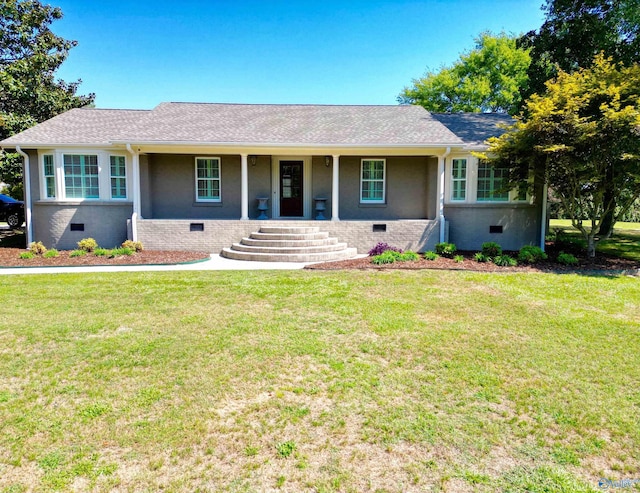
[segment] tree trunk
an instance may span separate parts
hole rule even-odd
[[[593,234],[589,234],[587,238],[587,253],[589,258],[594,258],[596,254],[596,243],[595,238]]]
[[[614,225],[615,201],[615,191],[613,190],[612,185],[607,187],[604,193],[603,202],[605,206],[612,203],[612,207],[609,208],[607,212],[603,215],[599,229],[598,234],[601,238],[609,238],[613,230]]]

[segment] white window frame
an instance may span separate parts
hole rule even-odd
[[[480,199],[478,197],[479,187],[479,183],[481,179],[479,171],[480,169],[481,161],[478,159],[477,164],[476,182],[475,201],[478,203],[494,203],[499,204],[508,203],[512,201],[513,190],[509,190],[506,194],[506,199],[494,199],[496,198]],[[493,192],[490,189],[489,192]],[[492,166],[488,165],[490,168]]]
[[[195,189],[195,198],[196,202],[207,203],[220,203],[222,200],[222,182],[221,169],[222,159],[217,156],[196,156],[194,160],[194,167]],[[198,160],[212,160],[217,161],[218,165],[218,178],[203,178],[211,181],[218,181],[218,198],[200,198],[198,194],[198,182],[201,178],[198,177]]]
[[[120,201],[125,201],[129,198],[128,187],[129,179],[128,175],[127,164],[127,159],[126,155],[122,154],[109,154],[108,159],[108,170],[109,178],[108,182],[109,186],[109,196],[111,200]],[[112,158],[120,158],[124,159],[124,176],[114,176],[112,173],[112,164],[111,162]],[[124,185],[125,197],[113,197],[113,191],[112,180],[115,179],[124,179]]]
[[[47,151],[40,154],[40,191],[41,191],[40,195],[41,199],[50,200],[57,200],[59,196],[59,192],[57,184],[57,174],[55,152],[51,151]],[[51,156],[53,174],[47,175],[45,165],[45,157]],[[53,190],[54,195],[49,197],[47,185],[47,178],[53,178],[54,185]]]
[[[360,184],[360,188],[359,203],[364,205],[369,204],[386,204],[386,181],[387,177],[386,168],[386,158],[362,158],[361,163],[359,180]],[[382,180],[378,179],[369,179],[365,180],[363,177],[364,165],[365,162],[369,162],[371,161],[382,162],[383,166],[383,176]],[[363,200],[363,185],[365,181],[372,182],[382,182],[382,198],[373,200]]]
[[[130,177],[132,176],[132,163],[130,157],[123,153],[105,149],[87,148],[63,149],[43,149],[38,152],[40,199],[45,201],[62,202],[104,201],[125,202],[129,201],[132,194],[132,186]],[[76,156],[97,156],[98,172],[98,182],[99,196],[95,198],[67,197],[65,184],[64,163],[64,156]],[[126,198],[113,198],[111,192],[111,156],[125,157],[125,176]],[[55,197],[49,197],[47,193],[44,160],[44,155],[53,155],[55,186]]]
[[[70,156],[68,157],[80,156],[84,157],[91,156],[95,156],[96,160],[96,165],[97,171],[96,175],[97,183],[97,190],[98,192],[97,197],[68,197],[71,200],[100,200],[101,194],[101,185],[102,181],[100,178],[101,173],[100,158],[98,152],[62,152],[61,166],[63,173],[63,179],[62,186],[64,193],[65,198],[67,198],[66,176],[65,169],[65,157]],[[84,186],[82,188],[84,191]]]
[[[449,196],[451,202],[467,202],[469,194],[468,193],[469,174],[470,168],[469,163],[469,159],[465,157],[455,157],[451,159],[451,163],[449,172],[450,194],[450,198]],[[456,178],[454,175],[454,166],[456,161],[460,161],[464,162],[464,178]],[[464,184],[461,189],[464,193],[464,198],[457,198],[454,196],[455,190],[454,184],[457,182],[460,182]]]

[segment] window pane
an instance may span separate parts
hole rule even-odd
[[[362,163],[361,186],[361,202],[371,201],[372,202],[384,202],[385,163],[384,160],[363,160]]]
[[[478,170],[478,180],[477,201],[508,201],[509,197],[509,191],[504,189],[508,175],[508,169],[504,168],[496,168],[486,163],[480,162]]]
[[[451,178],[452,182],[452,187],[451,200],[466,200],[466,175],[467,159],[454,159],[452,162],[452,174]]]
[[[55,198],[55,170],[53,162],[53,155],[44,155],[43,157],[44,173],[46,193],[46,198]]]
[[[220,160],[217,158],[196,158],[196,179],[197,199],[206,200],[220,200]]]
[[[64,155],[63,160],[65,179],[65,192],[67,197],[72,198],[99,198],[98,174],[97,155]]]

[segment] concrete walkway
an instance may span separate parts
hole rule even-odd
[[[62,267],[14,267],[0,268],[0,275],[74,273],[117,272],[173,271],[203,271],[226,270],[293,270],[300,269],[312,263],[284,262],[265,262],[232,260],[221,257],[217,254],[212,254],[209,260],[193,263],[173,265],[128,265],[106,266],[84,266]]]

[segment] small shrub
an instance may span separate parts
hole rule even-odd
[[[426,260],[433,261],[437,260],[440,256],[436,253],[433,251],[427,251],[424,253],[424,257]]]
[[[287,442],[280,443],[276,445],[276,449],[278,456],[282,458],[286,458],[292,455],[296,448],[296,444],[292,441],[285,441]]]
[[[42,255],[46,253],[48,249],[44,246],[42,242],[33,242],[29,244],[29,251],[35,255]]]
[[[59,252],[55,249],[51,249],[47,251],[43,254],[44,259],[45,258],[54,258],[59,257]]]
[[[464,260],[464,256],[460,255],[455,255],[453,258],[454,262],[459,263],[463,262]]]
[[[110,252],[110,250],[98,247],[93,252],[94,255],[99,257],[108,256],[109,256]]]
[[[142,242],[138,241],[127,240],[123,242],[121,246],[124,248],[128,248],[136,252],[136,253],[139,252],[143,251],[143,246]]]
[[[381,254],[387,251],[392,251],[401,253],[402,250],[396,247],[394,247],[384,242],[378,242],[368,253],[368,255],[373,257]]]
[[[534,264],[542,260],[546,260],[548,258],[546,253],[539,247],[535,246],[528,245],[522,247],[519,252],[518,257],[518,261],[522,263]]]
[[[87,251],[83,250],[74,250],[70,252],[69,257],[73,258],[74,257],[78,257],[83,256],[87,254]]]
[[[502,255],[502,248],[498,243],[494,242],[486,242],[482,244],[481,250],[483,254],[488,257],[494,258],[494,257]]]
[[[97,242],[92,238],[86,238],[81,240],[77,243],[77,245],[79,250],[82,250],[86,252],[91,252],[95,250],[98,246]]]
[[[134,254],[136,250],[129,248],[125,247],[121,247],[119,248],[115,248],[109,251],[109,255],[107,255],[111,258],[118,256],[129,256]]]
[[[416,253],[412,251],[405,251],[407,252],[400,253],[397,259],[399,261],[405,262],[408,261],[416,261],[420,259],[420,256]]]
[[[474,260],[481,263],[489,262],[492,260],[491,257],[488,256],[481,252],[477,252],[474,256]]]
[[[372,257],[372,262],[376,265],[389,264],[393,263],[397,260],[400,253],[392,250],[388,250],[380,254]]]
[[[30,251],[25,251],[27,252],[22,252],[19,254],[19,258],[22,259],[31,259],[35,257],[35,254]]]
[[[578,259],[572,254],[568,253],[560,252],[557,258],[557,262],[561,264],[566,265],[572,266],[578,264]]]
[[[455,245],[456,244],[443,242],[435,244],[435,251],[440,255],[445,257],[452,258],[457,249]]]
[[[494,264],[498,266],[505,267],[510,267],[517,266],[517,261],[513,258],[508,255],[504,254],[496,256],[493,259]]]

